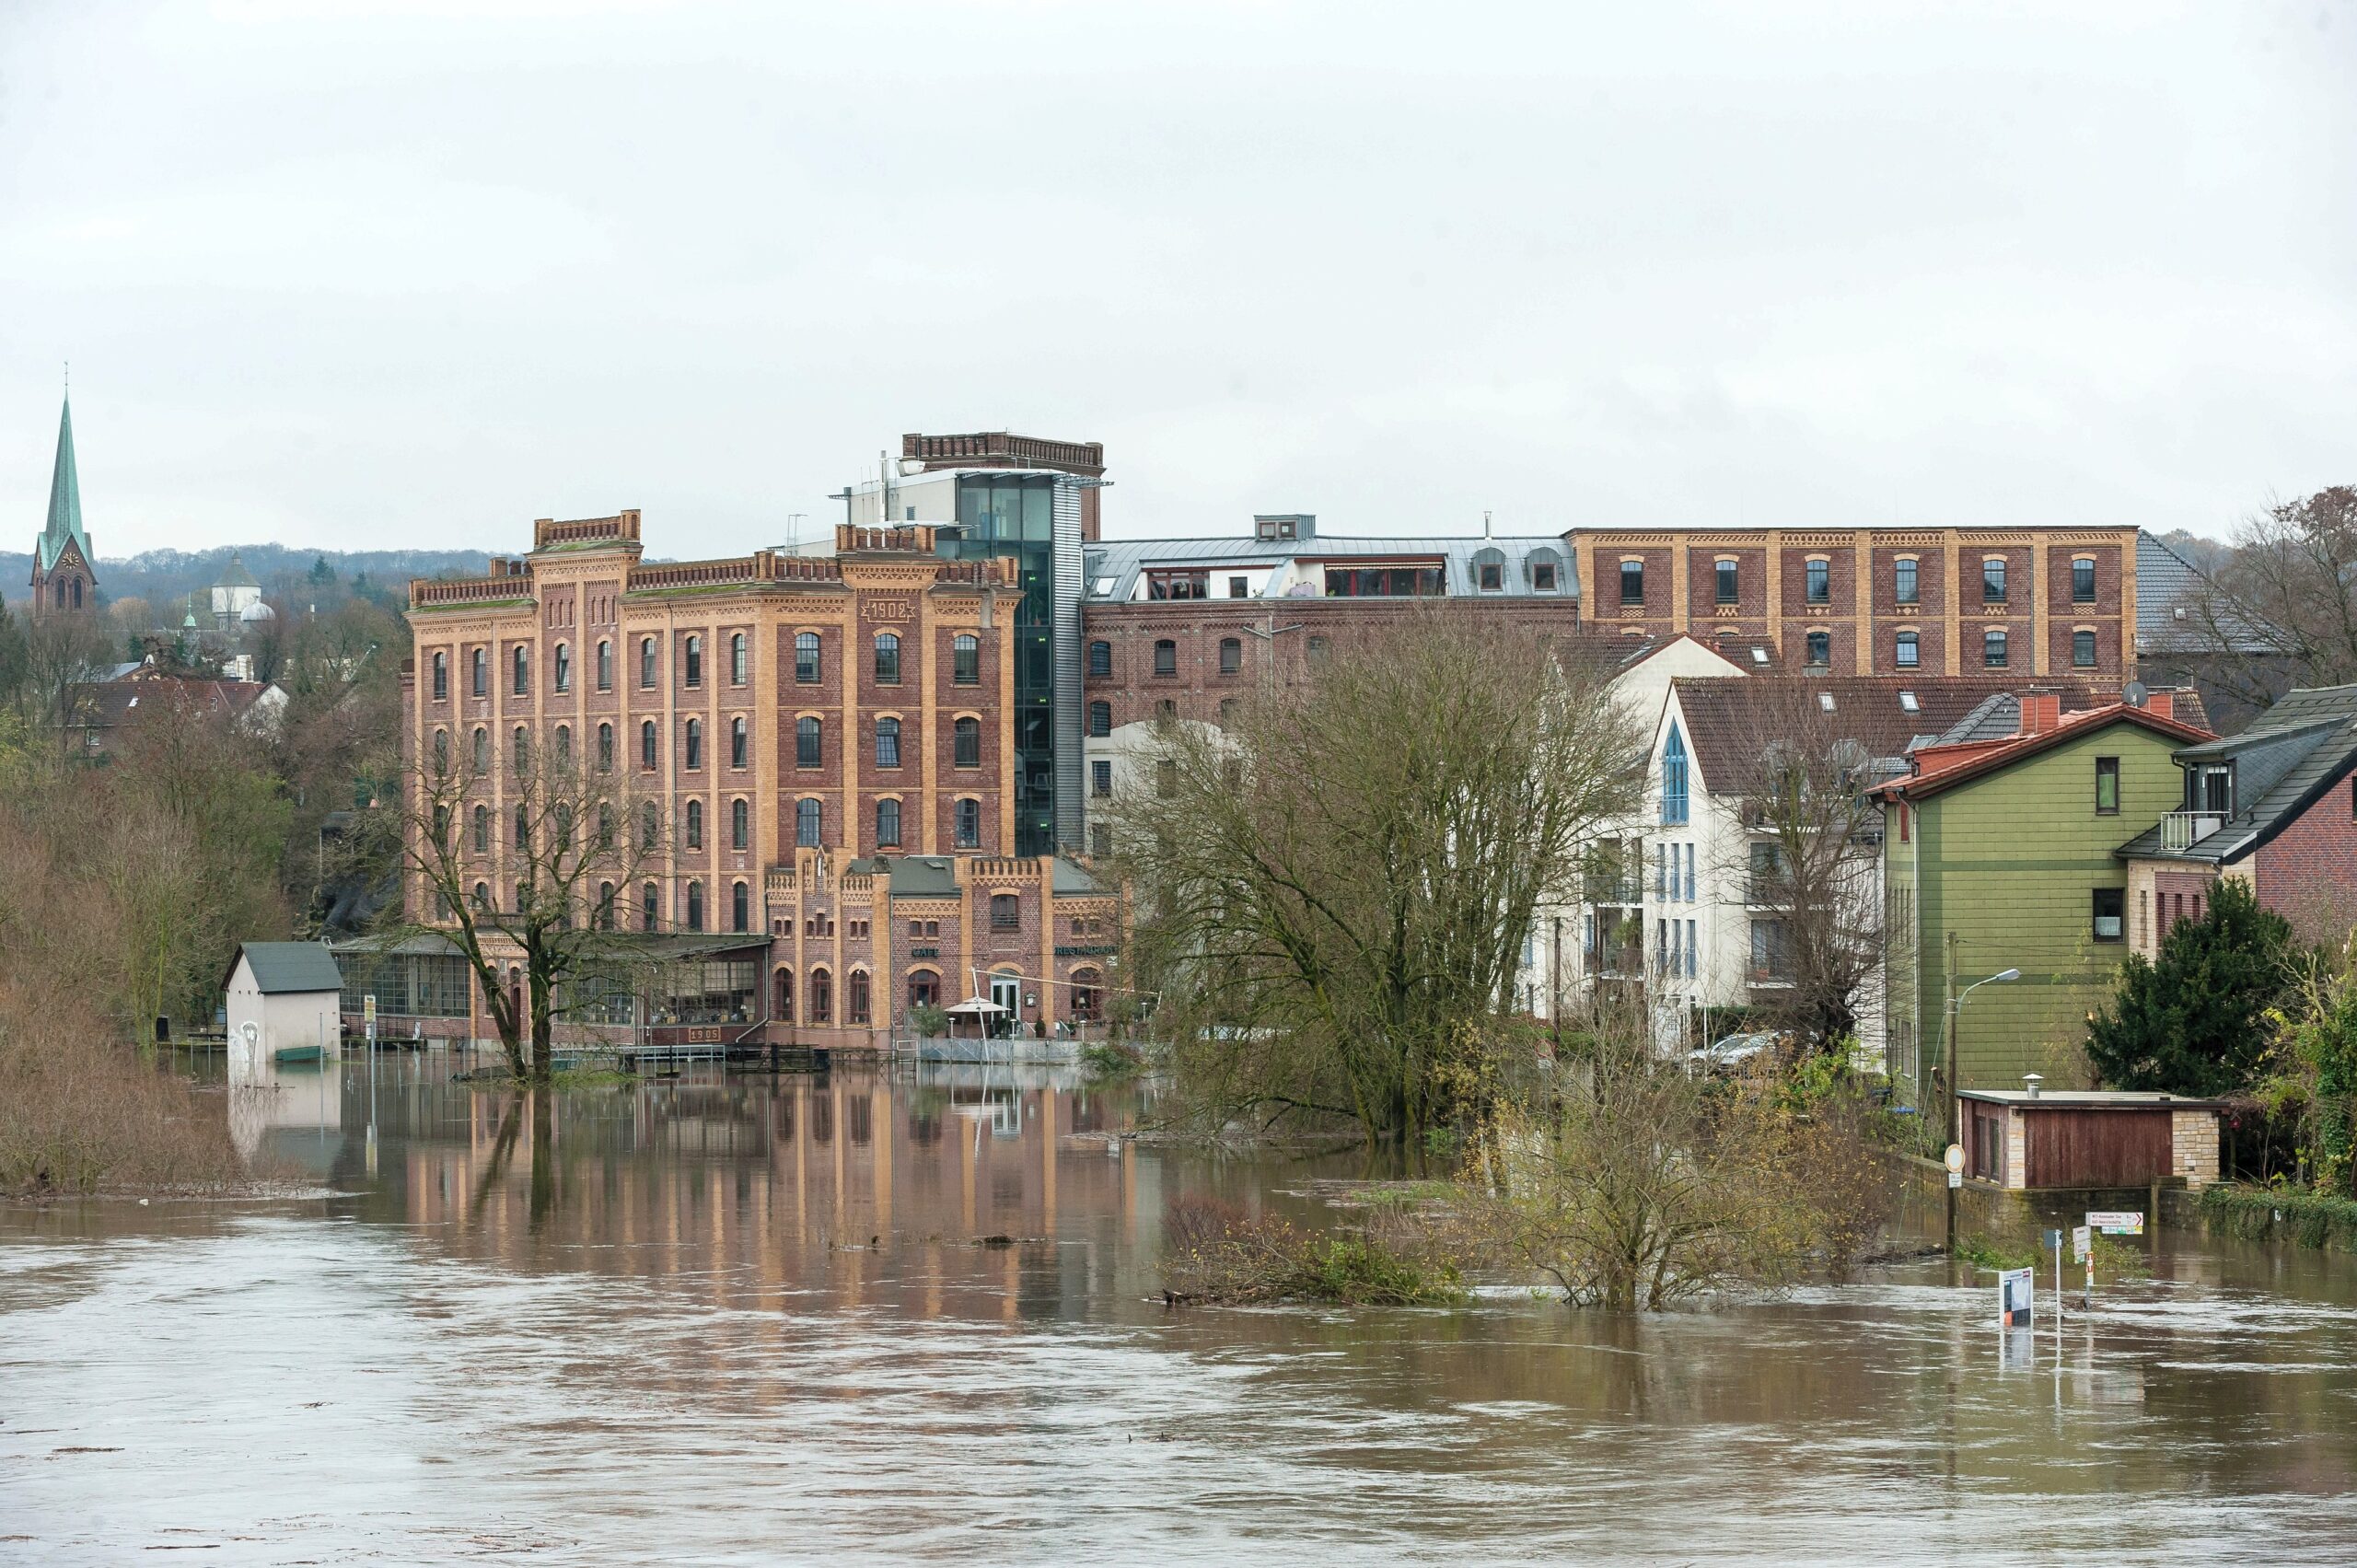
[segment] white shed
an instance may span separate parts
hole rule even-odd
[[[334,1054],[341,1028],[341,974],[326,945],[313,942],[249,942],[242,945],[226,981],[226,1013],[230,1051],[247,1054],[254,1065],[281,1060],[318,1060]]]

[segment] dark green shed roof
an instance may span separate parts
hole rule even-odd
[[[315,942],[247,942],[240,947],[240,955],[251,969],[258,988],[265,994],[294,993],[340,991],[343,981],[334,958],[326,945]]]

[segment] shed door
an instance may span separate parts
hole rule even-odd
[[[2026,1109],[2026,1179],[2030,1187],[2082,1187],[2140,1186],[2169,1174],[2172,1142],[2171,1115],[2168,1109],[2105,1110],[2059,1109]]]

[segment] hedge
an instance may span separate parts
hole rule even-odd
[[[2235,1185],[2219,1185],[2205,1189],[2199,1202],[2203,1215],[2245,1239],[2267,1240],[2280,1225],[2299,1245],[2315,1249],[2333,1245],[2357,1251],[2357,1201],[2326,1194]]]

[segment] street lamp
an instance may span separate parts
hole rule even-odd
[[[2015,981],[2021,976],[2018,969],[2009,968],[1969,985],[1948,1000],[1945,1023],[1946,1049],[1945,1052],[1947,1119],[1950,1140],[1950,1168],[1953,1173],[1962,1167],[1957,1092],[1958,1063],[1958,1026],[1961,1007],[1971,993],[1985,984]],[[1946,1220],[1946,1249],[1952,1259],[1956,1250],[1958,1178],[1952,1174],[1947,1190]]]

